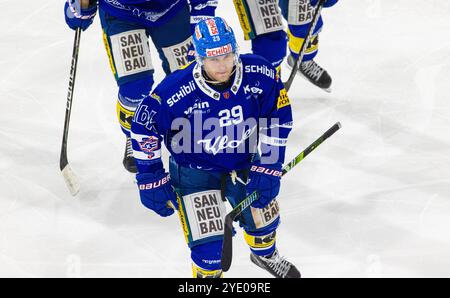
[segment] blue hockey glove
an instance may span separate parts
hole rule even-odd
[[[339,1],[337,0],[327,0],[326,2],[325,0],[324,7],[326,8],[330,7],[334,5]],[[316,6],[319,0],[310,0],[310,4],[313,6]]]
[[[64,7],[65,15],[65,19],[67,24],[71,29],[75,30],[80,27],[84,31],[91,25],[96,14],[97,8],[97,4],[93,5],[86,9],[82,9],[80,4],[80,0],[67,0]]]
[[[252,203],[251,207],[259,208],[263,208],[269,204],[278,194],[280,189],[280,181],[282,174],[282,167],[280,163],[269,165],[263,165],[258,162],[250,167],[249,181],[246,187],[247,196],[251,194],[255,189],[259,194],[259,199]]]
[[[196,56],[195,58],[195,49],[193,44],[191,44],[188,49],[187,58],[187,62],[189,63],[195,60]]]
[[[174,213],[174,209],[168,205],[170,201],[176,210],[178,208],[177,199],[170,182],[170,178],[169,174],[159,170],[157,173],[144,173],[136,175],[137,182],[139,189],[141,202],[145,206],[163,217],[169,216]]]

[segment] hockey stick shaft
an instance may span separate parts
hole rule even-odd
[[[284,84],[286,91],[289,91],[290,88],[298,70],[299,65],[303,60],[304,55],[312,37],[313,33],[321,14],[321,11],[326,0],[319,0],[319,1],[312,20],[308,29],[308,32],[306,37],[301,47],[296,60],[295,61],[288,79]]]
[[[287,164],[283,167],[282,172],[282,177],[287,173],[293,168],[297,165],[308,155],[322,143],[328,138],[341,128],[340,122],[337,122],[323,134],[305,149]],[[233,213],[233,221],[248,207],[256,200],[258,199],[258,195],[254,195],[255,192],[251,194],[229,213]]]
[[[81,32],[81,28],[77,28],[75,32],[71,65],[69,81],[67,99],[64,126],[60,158],[60,170],[61,170],[67,185],[72,195],[76,195],[79,190],[78,182],[76,177],[69,165],[67,155],[67,145],[71,112],[72,104],[75,82],[79,50],[80,44]]]
[[[222,251],[221,265],[224,272],[228,271],[231,265],[232,257],[232,239],[233,223],[236,218],[247,208],[255,201],[259,198],[257,191],[255,191],[248,196],[229,213],[225,216],[224,237]],[[302,161],[302,160],[314,150],[322,143],[336,132],[341,128],[340,122],[337,122],[323,134],[287,164],[283,167],[282,172],[282,177]]]
[[[331,136],[338,130],[342,127],[341,126],[340,122],[337,122],[331,127],[321,136],[315,141],[311,144],[299,154],[296,157],[283,167],[282,174],[283,175],[287,173],[289,171],[299,163],[324,141]]]

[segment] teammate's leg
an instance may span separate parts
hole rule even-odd
[[[288,22],[288,33],[289,55],[287,59],[288,65],[292,67],[304,42],[307,37],[309,27],[314,15],[315,8],[310,4],[309,0],[280,0],[280,6],[283,16]],[[318,54],[319,40],[319,34],[323,26],[323,21],[321,16],[314,30],[310,41],[306,48],[302,63],[300,64],[299,71],[302,75],[306,77],[310,82],[323,89],[329,89],[331,86],[332,80],[328,72],[315,62],[314,59]]]
[[[153,69],[148,42],[148,36],[144,27],[139,24],[121,20],[111,15],[100,9],[99,13],[103,30],[103,38],[110,63],[113,74],[119,87],[117,106],[117,115],[120,126],[127,139],[125,154],[123,163],[126,169],[131,172],[137,172],[132,155],[130,137],[131,120],[134,114],[136,108],[143,98],[150,94],[153,83]]]
[[[159,53],[159,56],[162,61],[162,66],[166,74],[168,74],[184,66],[188,63],[187,58],[189,48],[192,44],[192,38],[189,8],[186,3],[186,6],[177,13],[172,19],[158,27],[150,28],[149,29],[150,36]]]
[[[245,39],[252,41],[252,52],[265,58],[277,69],[282,62],[286,54],[286,34],[283,29],[282,18],[281,13],[276,2],[272,1],[244,0],[234,0],[235,8],[237,12],[244,35]]]

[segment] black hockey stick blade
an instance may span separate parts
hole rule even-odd
[[[236,219],[242,212],[244,210],[259,198],[259,194],[255,191],[251,194],[237,206],[229,213],[225,217],[224,236],[222,249],[221,262],[221,267],[224,272],[228,271],[231,265],[232,259],[232,245],[233,227],[233,223]]]
[[[232,213],[228,213],[225,218],[224,235],[223,245],[222,250],[221,263],[222,269],[224,272],[228,271],[231,266],[232,258],[232,246],[233,226],[233,222]],[[226,253],[223,252],[228,252]]]

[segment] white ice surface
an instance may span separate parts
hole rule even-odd
[[[278,235],[279,251],[297,265],[305,277],[450,277],[450,38],[450,3],[440,0],[342,0],[332,9],[324,10],[325,23],[318,60],[333,76],[333,93],[327,94],[297,76],[290,93],[296,124],[289,141],[287,159],[291,158],[338,120],[344,127],[284,178],[279,201],[282,209],[282,222]],[[189,255],[177,216],[160,218],[140,204],[134,179],[121,166],[124,142],[115,117],[116,87],[102,42],[99,18],[82,37],[69,140],[69,161],[81,181],[81,190],[76,199],[70,196],[59,170],[59,157],[74,33],[64,23],[62,0],[34,1],[0,0],[0,277],[39,277],[191,277]],[[228,277],[269,277],[250,262],[248,249],[240,232],[234,240],[234,261]],[[231,1],[221,0],[217,15],[226,17],[235,29],[243,53],[250,50],[249,42],[244,42]],[[164,77],[156,53],[152,48],[157,82]]]

